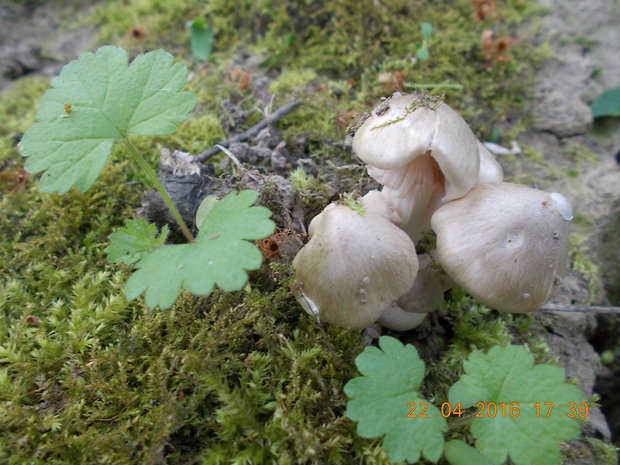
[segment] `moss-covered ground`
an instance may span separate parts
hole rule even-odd
[[[125,302],[122,285],[132,270],[106,262],[107,236],[135,211],[144,188],[119,148],[97,184],[84,194],[74,190],[63,196],[39,193],[36,176],[25,178],[15,142],[33,120],[38,98],[49,83],[43,78],[27,77],[0,97],[0,386],[0,463],[10,465],[129,464],[391,464],[378,441],[358,438],[354,424],[343,416],[346,402],[342,386],[357,373],[353,361],[365,344],[358,333],[318,324],[302,311],[291,293],[290,264],[266,261],[243,291],[199,298],[184,294],[169,311],[149,310],[139,301]],[[314,159],[319,180],[299,172],[293,177],[302,202],[326,202],[324,174],[331,158],[355,164],[341,143],[353,115],[362,113],[394,90],[411,90],[413,83],[440,94],[465,117],[480,138],[509,140],[529,122],[522,109],[535,68],[546,55],[544,46],[535,47],[524,39],[513,43],[499,56],[486,57],[482,44],[482,31],[492,28],[496,40],[512,37],[517,27],[540,11],[528,0],[486,1],[331,1],[117,0],[104,3],[77,21],[98,24],[100,43],[119,44],[136,53],[157,47],[166,48],[193,70],[189,87],[199,98],[193,119],[181,124],[175,136],[135,139],[140,151],[155,164],[161,146],[198,153],[227,136],[227,130],[241,131],[263,118],[253,106],[264,104],[253,85],[265,77],[276,106],[296,98],[305,104],[278,124],[294,156]],[[524,335],[534,322],[530,317],[502,315],[479,306],[457,291],[448,305],[450,326],[439,349],[427,355],[435,361],[425,388],[427,395],[442,400],[470,350],[512,342],[527,343],[540,361],[550,358],[541,342]],[[204,15],[214,31],[214,49],[208,63],[197,63],[190,55],[186,22]],[[423,21],[433,24],[427,61],[415,58],[422,41],[420,26]],[[240,107],[248,117],[237,122],[234,111]],[[476,20],[476,8],[486,6],[486,16]],[[138,38],[130,30],[137,25],[142,28]]]

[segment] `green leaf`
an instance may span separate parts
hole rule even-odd
[[[418,50],[416,55],[418,60],[423,61],[427,60],[429,56],[429,53],[427,48],[425,47],[423,47]]]
[[[195,223],[198,229],[201,229],[202,225],[205,221],[210,210],[217,204],[218,200],[215,195],[209,195],[204,198],[196,212]]]
[[[169,232],[168,227],[164,226],[159,236],[157,236],[157,229],[155,224],[148,223],[143,219],[131,220],[126,220],[126,225],[110,235],[109,239],[113,243],[104,250],[108,255],[108,260],[112,263],[122,263],[130,265],[141,259],[148,253],[160,247],[164,244]]]
[[[226,291],[240,290],[248,280],[246,270],[258,269],[262,262],[262,254],[256,246],[247,241],[261,239],[273,233],[275,225],[269,218],[271,212],[263,207],[251,207],[259,194],[248,190],[229,194],[219,201],[208,211],[195,242],[187,244],[165,246],[147,255],[138,262],[137,269],[128,280],[126,286],[126,295],[128,300],[132,300],[144,292],[147,306],[151,308],[158,306],[163,309],[170,307],[174,303],[182,287],[196,295],[205,295],[210,293],[215,285]]]
[[[593,101],[591,107],[594,118],[609,116],[613,116],[620,117],[620,87],[616,87],[615,89],[609,90],[604,92]]]
[[[521,346],[510,346],[503,348],[495,346],[486,354],[480,351],[472,352],[464,365],[465,373],[449,391],[450,405],[460,402],[464,409],[479,402],[497,404],[498,414],[494,417],[488,416],[488,410],[482,413],[486,416],[473,419],[471,431],[476,440],[476,447],[494,464],[504,463],[508,455],[516,465],[552,465],[561,462],[557,441],[567,441],[577,436],[580,430],[575,418],[568,418],[569,409],[566,403],[573,402],[578,404],[583,401],[579,390],[576,386],[565,383],[565,374],[562,368],[544,364],[535,366],[533,357]],[[513,417],[509,414],[508,405],[518,403],[519,413]],[[550,416],[546,416],[548,408],[545,403],[553,403],[554,407]],[[506,416],[501,414],[500,403],[506,403]],[[537,416],[536,402],[540,404],[540,415]]]
[[[446,442],[444,454],[447,461],[452,465],[492,465],[488,459],[478,451],[470,446],[461,441],[454,440]]]
[[[205,18],[198,18],[189,22],[188,27],[190,30],[190,43],[192,54],[200,61],[206,61],[211,54],[212,48],[213,31],[206,23]]]
[[[426,41],[431,37],[432,31],[432,24],[428,22],[423,22],[421,25],[421,31],[423,38],[424,41]]]
[[[446,422],[439,410],[420,396],[418,390],[424,375],[425,367],[416,350],[412,345],[404,345],[392,337],[384,336],[379,339],[380,348],[368,347],[356,358],[356,364],[360,372],[365,376],[352,379],[345,386],[344,391],[351,399],[347,405],[346,416],[358,423],[357,431],[360,436],[368,438],[376,438],[385,434],[383,444],[390,458],[395,461],[406,460],[413,463],[418,461],[422,453],[428,460],[437,461],[442,453],[444,442],[442,432],[447,430]],[[419,406],[413,411],[414,415],[423,414],[419,403],[425,403],[427,408],[424,414],[429,417],[408,417],[412,402]]]
[[[121,48],[104,45],[94,53],[85,53],[65,66],[58,77],[52,80],[52,88],[45,92],[41,100],[36,122],[26,132],[20,145],[22,156],[28,157],[24,168],[31,173],[45,172],[41,178],[41,191],[64,193],[74,186],[83,191],[87,190],[97,178],[110,154],[113,142],[126,138],[130,132],[143,135],[169,134],[175,131],[175,123],[185,120],[195,105],[195,97],[189,92],[179,92],[186,82],[187,68],[181,63],[173,64],[171,55],[161,49],[137,56],[129,66],[127,53]]]

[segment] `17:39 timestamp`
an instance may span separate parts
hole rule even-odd
[[[533,404],[522,405],[518,402],[507,403],[479,402],[475,405],[475,410],[469,410],[464,412],[460,403],[453,405],[448,402],[443,402],[440,408],[441,416],[447,418],[452,416],[480,418],[491,417],[519,417],[524,408],[532,409],[536,417],[551,417],[552,415],[560,417],[577,418],[575,417],[586,418],[589,413],[589,405],[585,402],[570,402],[563,404],[551,402],[537,402]],[[428,418],[430,415],[426,413],[428,406],[427,402],[409,402],[408,406],[410,410],[406,417]]]

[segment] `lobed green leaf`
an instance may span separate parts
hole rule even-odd
[[[135,220],[131,219],[126,221],[125,228],[120,228],[109,236],[111,243],[105,250],[108,255],[108,260],[112,263],[122,263],[130,265],[144,257],[147,253],[151,252],[164,245],[166,239],[169,232],[167,225],[163,227],[161,233],[157,237],[156,225],[148,223],[143,219]]]
[[[186,84],[187,68],[181,63],[173,64],[172,55],[159,49],[139,56],[129,65],[127,53],[120,47],[105,46],[98,49],[96,53],[85,53],[65,66],[58,77],[52,80],[52,87],[42,96],[36,122],[26,132],[20,145],[22,156],[27,157],[25,168],[30,173],[45,172],[41,178],[41,191],[64,193],[74,186],[81,191],[85,191],[94,183],[110,154],[114,142],[126,138],[130,132],[144,135],[169,134],[175,131],[175,123],[185,120],[195,105],[195,98],[190,92],[178,92]]]
[[[605,91],[595,99],[591,106],[591,108],[594,118],[609,116],[610,117],[620,117],[620,87],[613,88],[615,89]]]
[[[583,401],[580,391],[576,386],[565,383],[565,374],[562,368],[546,365],[534,366],[534,357],[521,346],[509,346],[505,348],[494,346],[486,355],[481,351],[474,351],[464,364],[465,374],[449,390],[449,400],[452,406],[460,402],[464,409],[479,402],[501,404],[519,403],[519,414],[514,416],[498,414],[494,417],[487,416],[474,418],[471,431],[476,440],[476,446],[494,465],[504,463],[509,455],[515,465],[525,465],[535,463],[539,465],[552,465],[560,462],[557,440],[567,441],[577,436],[580,430],[575,418],[569,418],[567,403],[572,402],[579,403]],[[554,407],[550,417],[546,416],[548,408],[544,403],[551,403]],[[541,406],[537,413],[536,402]]]
[[[417,391],[424,376],[424,363],[419,357],[415,347],[403,344],[395,338],[384,336],[379,339],[380,348],[368,347],[356,358],[356,364],[361,373],[365,376],[352,379],[345,386],[344,391],[352,399],[347,403],[346,416],[358,423],[358,434],[363,437],[373,438],[385,435],[383,444],[390,458],[395,461],[404,460],[414,463],[423,455],[429,460],[437,461],[442,454],[444,442],[442,432],[448,430],[445,420],[437,408],[421,397]],[[424,413],[427,417],[408,417],[411,401],[417,404],[426,403],[427,408]],[[423,409],[417,408],[414,414],[421,414]]]
[[[256,200],[258,193],[248,190],[229,194],[212,206],[206,215],[198,235],[194,243],[166,246],[148,254],[138,262],[137,269],[126,283],[126,299],[131,300],[145,293],[147,307],[168,308],[173,304],[182,288],[196,295],[208,295],[216,285],[224,291],[240,290],[248,280],[247,271],[259,268],[262,262],[262,254],[256,246],[248,241],[263,238],[273,233],[275,225],[269,218],[271,212],[263,207],[251,206]]]
[[[486,457],[477,450],[461,441],[457,440],[451,440],[446,443],[444,455],[447,461],[452,465],[492,465]]]

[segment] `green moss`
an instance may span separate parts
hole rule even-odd
[[[567,160],[571,162],[572,166],[566,170],[567,175],[570,179],[576,177],[586,169],[591,166],[600,162],[599,157],[593,153],[588,147],[580,143],[571,142],[564,148],[563,153]]]
[[[103,43],[122,46],[135,53],[143,52],[153,48],[161,47],[177,54],[185,52],[189,56],[189,34],[186,28],[186,22],[204,14],[205,7],[203,2],[196,0],[108,0],[96,9],[94,13],[81,21],[99,25],[98,34],[99,41]],[[132,27],[140,27],[138,38],[132,34]]]
[[[289,293],[288,269],[279,270],[281,280],[264,291],[258,283],[255,289],[233,294],[217,292],[202,300],[185,294],[169,312],[150,311],[136,302],[128,304],[123,297],[123,285],[129,270],[105,262],[106,235],[130,215],[137,202],[140,190],[124,185],[126,165],[114,164],[105,170],[101,179],[86,194],[72,191],[63,196],[40,194],[33,182],[20,192],[3,195],[1,207],[10,214],[0,218],[0,228],[8,233],[0,244],[0,315],[2,322],[0,334],[0,412],[5,426],[0,434],[0,462],[10,464],[27,463],[44,464],[95,463],[120,465],[167,462],[190,464],[227,462],[274,463],[349,463],[356,457],[368,456],[368,463],[389,464],[381,448],[356,436],[353,424],[342,416],[346,400],[341,387],[355,372],[353,358],[362,350],[360,335],[332,327],[322,328],[299,310]]]
[[[563,151],[565,156],[569,159],[575,162],[597,163],[599,160],[597,156],[584,144],[572,142],[568,144]]]
[[[479,133],[489,132],[492,124],[510,117],[520,128],[519,113],[533,78],[532,68],[549,54],[543,47],[536,48],[523,41],[508,50],[506,63],[485,62],[480,44],[482,31],[491,27],[496,31],[496,37],[509,37],[524,19],[541,11],[533,2],[523,1],[497,4],[497,14],[480,24],[473,21],[471,2],[463,0],[451,3],[449,8],[439,8],[429,3],[398,1],[382,4],[370,1],[314,2],[283,1],[273,2],[231,2],[215,0],[206,4],[196,0],[176,0],[169,2],[147,2],[143,0],[128,0],[124,2],[112,2],[98,9],[94,20],[101,25],[101,41],[115,43],[124,40],[128,27],[137,24],[146,25],[147,37],[142,49],[157,46],[171,48],[177,55],[190,56],[183,24],[197,15],[206,15],[215,32],[213,62],[226,61],[241,44],[253,54],[265,57],[278,53],[285,37],[292,33],[295,39],[280,64],[282,75],[270,88],[280,99],[290,99],[291,93],[302,94],[307,91],[307,83],[318,77],[321,85],[328,92],[316,92],[305,100],[309,103],[320,101],[308,110],[297,110],[301,118],[293,123],[299,129],[310,120],[328,114],[328,123],[337,115],[336,108],[345,111],[375,102],[379,97],[393,90],[378,80],[383,73],[401,73],[405,82],[429,83],[454,82],[460,85],[459,90],[448,91],[447,101],[462,111],[466,118]],[[433,34],[429,44],[430,58],[420,63],[414,58],[422,39],[419,24],[425,21],[433,24]],[[327,125],[321,125],[319,133],[329,132]],[[355,91],[352,102],[347,87]]]
[[[449,369],[460,369],[460,365],[473,350],[487,350],[496,345],[504,346],[510,343],[513,338],[511,328],[513,324],[513,315],[509,313],[497,312],[477,303],[459,288],[451,290],[451,297],[445,305],[455,317],[453,329],[454,335],[450,350],[443,356],[442,363]]]
[[[593,438],[586,438],[585,441],[591,448],[594,454],[594,458],[593,462],[602,465],[613,465],[617,464],[617,448],[612,444],[607,443],[599,439]]]
[[[1,456],[4,464],[37,458],[40,463],[97,463],[114,464],[151,463],[164,455],[172,463],[214,463],[252,458],[252,463],[348,463],[357,454],[368,454],[369,444],[355,435],[352,423],[341,417],[346,400],[342,391],[343,381],[355,375],[353,359],[362,348],[358,334],[331,327],[321,331],[309,317],[293,310],[285,281],[268,296],[257,290],[234,295],[217,292],[203,300],[186,295],[168,312],[150,312],[134,304],[128,305],[120,295],[125,273],[97,272],[68,272],[48,277],[63,282],[53,303],[45,308],[39,304],[50,296],[36,296],[28,285],[8,284],[7,298],[13,305],[31,302],[39,311],[39,321],[29,325],[26,310],[17,315],[5,315],[5,326],[13,329],[0,340],[0,359],[9,368],[3,372],[1,398],[12,401],[2,412],[8,426],[0,436],[10,455]],[[373,463],[389,463],[379,449],[372,454]]]
[[[310,69],[304,69],[300,70],[287,70],[281,73],[279,77],[270,84],[269,91],[273,94],[278,95],[284,93],[300,92],[312,83],[317,77],[316,73]]]
[[[329,193],[326,185],[320,178],[307,174],[302,168],[298,168],[290,174],[290,180],[297,193],[299,200],[306,206],[313,209],[323,208],[327,203]]]
[[[43,92],[49,87],[49,83],[48,79],[40,77],[24,77],[16,82],[7,90],[0,94],[0,160],[17,156],[16,142],[15,138],[21,136],[34,119],[38,106],[38,101]]]
[[[208,149],[218,142],[222,140],[226,139],[226,135],[218,118],[212,114],[204,114],[201,116],[191,118],[178,126],[178,130],[173,135],[162,140],[169,146],[177,147],[181,150],[196,154]]]
[[[586,280],[588,284],[589,296],[587,304],[596,301],[601,288],[600,283],[598,278],[599,274],[599,267],[588,257],[587,248],[585,244],[589,237],[579,233],[575,233],[570,235],[570,251],[569,253],[570,267],[581,274]]]
[[[592,464],[609,465],[613,465],[617,464],[617,451],[615,446],[598,439],[589,437],[586,438],[574,440],[569,443],[571,447],[565,450],[564,463],[579,465],[588,465]]]
[[[354,194],[351,193],[344,195],[341,199],[342,204],[348,207],[363,217],[365,213],[365,209],[362,203],[361,203],[359,195]]]

